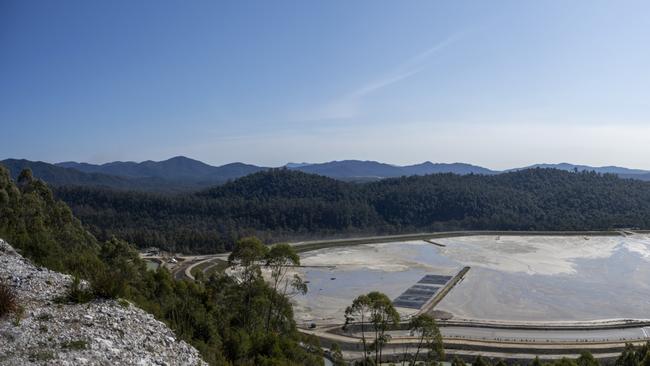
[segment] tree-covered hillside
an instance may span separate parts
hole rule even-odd
[[[324,177],[283,169],[276,169],[251,175],[195,194],[165,195],[71,187],[57,188],[56,194],[71,206],[74,212],[95,235],[103,239],[114,235],[142,246],[155,246],[182,251],[211,252],[229,250],[238,238],[255,234],[267,241],[313,238],[340,235],[380,234],[443,230],[594,230],[616,227],[650,227],[650,183],[587,172],[574,173],[552,169],[534,169],[489,176],[440,174],[389,179],[367,184],[347,183]]]
[[[172,240],[191,234],[194,227],[200,229],[209,220],[229,220],[243,230],[248,225],[272,236],[292,230],[313,227],[323,231],[396,230],[442,225],[478,227],[493,225],[502,228],[602,228],[617,224],[647,226],[650,203],[648,184],[589,173],[569,173],[550,170],[534,170],[508,174],[502,178],[446,175],[399,179],[364,185],[348,184],[302,173],[277,170],[253,176],[194,195],[165,196],[137,193],[68,189],[64,192],[77,199],[77,210],[84,208],[90,212],[106,212],[106,226],[129,222],[128,228],[135,230],[137,225],[119,216],[143,214],[149,231],[171,225],[160,237]],[[87,301],[95,297],[128,299],[169,325],[177,335],[199,349],[205,359],[214,365],[323,365],[315,340],[297,333],[291,306],[286,294],[277,290],[278,282],[266,283],[261,276],[260,266],[267,263],[274,279],[281,278],[283,266],[298,264],[299,258],[288,244],[269,249],[255,238],[238,239],[228,261],[242,266],[242,282],[217,274],[191,282],[174,280],[166,269],[148,272],[131,245],[115,238],[102,242],[86,231],[64,203],[56,200],[46,185],[25,171],[20,174],[17,185],[12,181],[7,170],[0,166],[0,236],[37,264],[85,278],[90,282],[89,291],[71,287],[69,298],[61,301]],[[616,364],[636,366],[650,360],[646,347],[635,349],[628,345]],[[332,217],[308,217],[329,204]],[[598,365],[589,354],[585,354],[577,360],[578,365]],[[365,221],[356,221],[351,213],[367,214]],[[555,365],[577,365],[572,361],[564,358]],[[213,208],[219,208],[222,218],[213,214]],[[300,280],[295,289],[307,290]],[[278,210],[272,218],[270,209],[269,204]],[[243,233],[233,230],[231,240]],[[228,239],[216,230],[223,243]],[[97,220],[94,230],[102,230]],[[536,359],[531,365],[543,365]],[[187,227],[172,226],[180,222]]]
[[[278,246],[287,249],[287,254],[270,251],[254,237],[238,241],[240,246],[258,248],[258,254],[249,265],[250,278],[243,284],[225,275],[217,274],[191,282],[174,280],[166,269],[148,271],[131,244],[115,238],[100,242],[83,227],[64,203],[55,199],[46,184],[33,177],[29,169],[20,173],[17,185],[12,181],[7,170],[0,165],[0,237],[36,264],[88,280],[89,288],[82,288],[76,280],[67,297],[57,301],[84,302],[99,298],[126,298],[167,324],[179,337],[196,347],[211,365],[323,365],[321,354],[307,350],[309,341],[297,332],[291,306],[285,293],[278,291],[262,280],[259,262],[281,263],[285,256],[297,258],[289,246]],[[14,308],[18,308],[22,299],[18,297]],[[243,262],[242,255],[235,260]]]

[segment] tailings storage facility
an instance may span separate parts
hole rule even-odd
[[[376,290],[387,294],[403,317],[408,317],[435,303],[434,309],[455,319],[470,319],[504,321],[583,321],[622,318],[647,318],[650,313],[650,247],[650,236],[640,234],[631,236],[509,236],[471,236],[436,239],[436,245],[426,241],[413,241],[326,248],[302,253],[302,267],[294,269],[308,281],[309,293],[295,298],[295,314],[298,322],[322,324],[343,322],[345,309],[357,295]]]

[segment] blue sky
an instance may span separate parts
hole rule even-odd
[[[214,164],[236,161],[277,166],[293,160],[316,162],[345,159],[378,160],[396,164],[463,161],[498,169],[537,163],[565,161],[595,165],[619,165],[650,169],[650,41],[649,2],[601,1],[179,1],[0,1],[0,158],[14,157],[48,161],[159,160],[182,154]]]

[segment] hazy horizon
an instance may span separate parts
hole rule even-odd
[[[359,161],[367,161],[380,163],[395,166],[408,166],[421,164],[429,162],[435,164],[467,164],[488,169],[494,171],[503,171],[522,168],[537,165],[554,165],[567,164],[579,166],[586,166],[595,168],[614,167],[625,168],[635,170],[645,170],[639,167],[619,165],[585,164],[568,161],[548,162],[534,162],[526,165],[505,167],[500,169],[465,161],[439,161],[427,160],[414,162],[400,163],[393,163],[388,161],[384,161],[369,159],[336,159],[320,161],[290,161],[275,165],[265,165],[251,162],[236,160],[223,163],[214,163],[182,154],[160,159],[130,160],[117,160],[98,162],[91,162],[79,160],[53,161],[38,159],[34,160],[21,157],[0,157],[0,160],[9,159],[23,159],[35,161],[40,161],[51,164],[68,163],[87,163],[97,165],[119,162],[128,162],[141,163],[147,161],[159,162],[181,157],[198,161],[215,167],[233,163],[240,163],[271,168],[279,168],[291,164],[321,164],[339,161],[348,161],[352,160]]]
[[[650,54],[650,24],[646,19],[650,3],[633,1],[517,2],[421,2],[377,3],[372,1],[307,3],[291,1],[265,2],[84,2],[10,1],[0,4],[0,46],[4,50],[0,63],[0,112],[0,156],[52,162],[75,161],[98,163],[120,160],[162,160],[181,154],[216,166],[236,161],[265,166],[280,166],[290,162],[319,162],[348,159],[371,160],[404,165],[425,162],[463,162],[498,170],[546,162],[650,169],[650,147],[645,138],[650,135],[650,73],[646,72]]]

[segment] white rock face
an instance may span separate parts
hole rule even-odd
[[[13,315],[0,319],[0,365],[189,365],[206,365],[195,348],[176,338],[172,331],[163,323],[154,319],[154,317],[133,305],[124,306],[116,301],[97,300],[84,304],[71,305],[54,303],[54,299],[64,294],[72,281],[70,276],[36,267],[14,251],[12,247],[0,239],[0,279],[15,290],[20,304],[25,308],[19,323]]]

